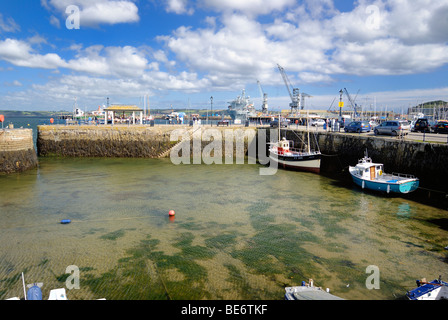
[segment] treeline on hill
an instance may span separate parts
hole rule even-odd
[[[68,112],[64,111],[58,111],[60,112],[51,111],[25,111],[5,110],[0,110],[0,114],[4,115],[7,118],[28,117],[52,117],[57,116],[61,114],[65,114]]]

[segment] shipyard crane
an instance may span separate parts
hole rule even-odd
[[[301,109],[303,110],[305,107],[305,98],[311,98],[312,96],[306,93],[303,93],[299,96],[301,96]]]
[[[268,105],[267,100],[268,102],[268,97],[267,93],[264,93],[264,92],[261,85],[260,81],[257,80],[257,83],[261,94],[262,100],[262,111],[263,113],[267,113],[268,111]]]
[[[294,110],[295,112],[299,109],[304,109],[299,105],[301,104],[300,97],[300,91],[298,88],[294,88],[291,84],[287,75],[283,67],[281,67],[278,63],[278,68],[281,74],[283,79],[286,86],[292,102],[290,104],[292,114]]]
[[[357,108],[357,104],[355,103],[356,97],[355,100],[353,100],[348,91],[345,87],[344,90],[344,91],[347,96],[350,103],[354,111],[354,116],[356,117],[360,117],[360,113],[359,115]],[[358,92],[359,94],[359,91]]]

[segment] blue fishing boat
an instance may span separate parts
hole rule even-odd
[[[448,283],[441,280],[441,278],[428,282],[425,280],[427,279],[417,280],[417,288],[407,292],[406,296],[411,300],[448,300]]]
[[[355,184],[364,189],[389,193],[393,193],[406,194],[417,190],[419,186],[419,179],[411,175],[395,173],[389,174],[384,172],[384,165],[379,163],[373,163],[366,152],[365,156],[354,167],[350,166],[349,171]]]

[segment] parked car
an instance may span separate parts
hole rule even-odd
[[[407,121],[401,120],[388,120],[375,127],[374,131],[375,135],[379,135],[381,134],[395,136],[402,135],[406,135],[409,133],[410,129],[410,125]]]
[[[326,121],[322,119],[315,119],[317,120],[313,120],[311,123],[312,126],[324,126],[326,123]]]
[[[274,128],[278,128],[279,124],[279,120],[277,119],[274,120],[270,122],[270,127]],[[280,124],[280,127],[287,128],[289,123],[287,120],[282,120]]]
[[[428,134],[431,130],[430,121],[429,123],[428,119],[422,118],[416,121],[412,130],[412,131],[417,132],[428,132]]]
[[[368,121],[355,121],[350,123],[344,128],[345,133],[346,132],[355,132],[360,133],[365,132],[369,132],[371,131],[371,127]]]
[[[408,133],[411,129],[411,125],[409,121],[405,120],[399,120],[400,124],[401,124],[402,130],[408,131]]]
[[[435,133],[448,133],[448,121],[446,120],[441,120],[443,121],[439,121],[432,127],[432,131]]]
[[[371,129],[372,129],[378,125],[378,122],[372,120],[370,121],[369,122],[369,123],[371,127]]]

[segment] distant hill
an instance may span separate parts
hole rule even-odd
[[[433,108],[435,106],[446,106],[448,103],[446,102],[441,100],[437,100],[437,101],[426,102],[417,106],[417,107],[422,108]]]
[[[58,116],[62,114],[66,114],[69,112],[63,111],[58,112],[50,111],[22,111],[4,110],[0,110],[0,114],[4,115],[6,118],[10,118],[15,117],[15,118],[20,117],[53,117]]]

